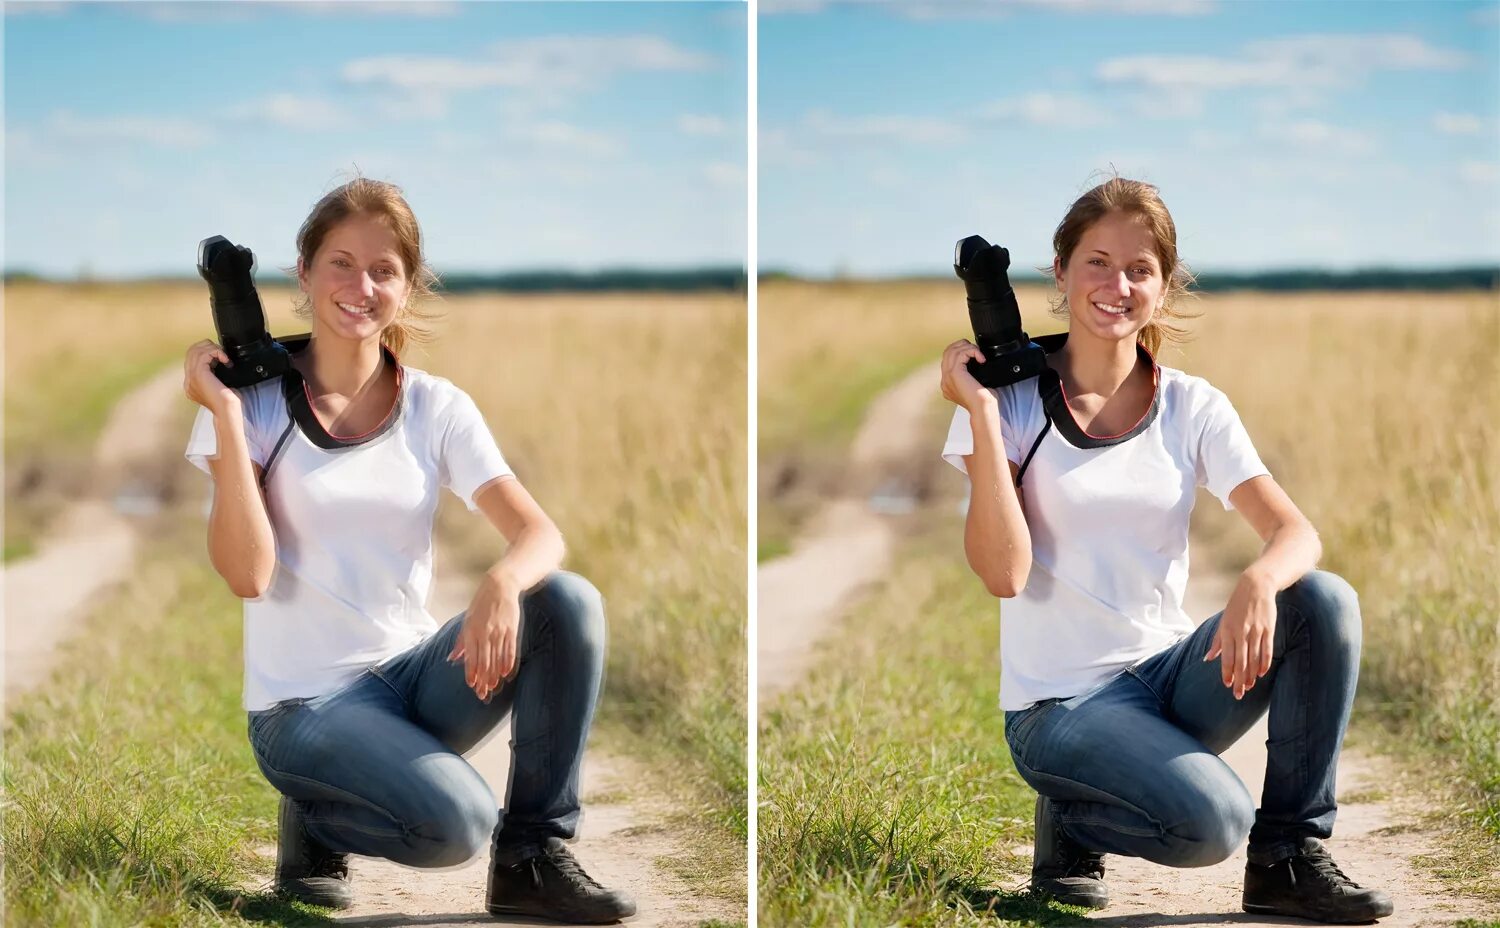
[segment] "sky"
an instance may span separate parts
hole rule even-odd
[[[400,185],[421,226],[428,259],[439,273],[532,269],[671,268],[743,264],[746,247],[747,7],[741,3],[230,2],[4,3],[4,268],[67,277],[193,276],[199,240],[219,234],[256,252],[258,278],[295,262],[296,231],[320,197],[357,173]]]
[[[816,0],[761,0],[759,27],[759,266],[812,275],[950,274],[953,242],[973,233],[1010,248],[1014,268],[1051,264],[1051,235],[1073,201],[1111,170],[1155,184],[1174,218],[1182,256],[1194,270],[1251,271],[1281,268],[1439,267],[1500,262],[1500,3],[1229,0],[1056,0],[1044,2],[820,2]]]

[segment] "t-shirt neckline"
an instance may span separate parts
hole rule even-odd
[[[302,432],[314,445],[327,450],[356,446],[374,441],[391,430],[400,421],[405,397],[407,378],[397,355],[388,347],[382,344],[381,350],[386,360],[395,367],[397,379],[397,392],[390,411],[383,421],[370,431],[354,436],[338,436],[328,431],[317,417],[313,409],[310,392],[300,372],[290,364],[282,376],[283,393],[290,416]],[[311,341],[311,333],[277,340],[294,356],[307,349]]]

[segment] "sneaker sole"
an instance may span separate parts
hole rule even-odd
[[[1366,923],[1390,916],[1394,910],[1394,906],[1384,906],[1377,910],[1367,913],[1314,915],[1269,905],[1242,903],[1242,909],[1248,913],[1274,915],[1312,920],[1330,924],[1359,924]]]
[[[612,924],[635,915],[634,908],[625,913],[607,915],[573,912],[562,912],[554,910],[544,911],[524,907],[501,904],[487,904],[486,909],[489,914],[499,916],[510,915],[544,919],[562,922],[593,924]]]

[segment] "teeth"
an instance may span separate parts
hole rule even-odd
[[[1094,305],[1102,311],[1115,315],[1124,315],[1129,311],[1127,307],[1099,303],[1095,301]]]
[[[361,307],[354,307],[348,304],[336,303],[340,308],[349,313],[355,315],[368,315],[374,310]]]

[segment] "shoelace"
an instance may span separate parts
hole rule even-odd
[[[347,854],[328,852],[313,861],[309,868],[309,875],[315,877],[330,877],[343,880],[348,878],[349,868],[349,860]]]
[[[1357,889],[1362,888],[1341,871],[1329,853],[1324,849],[1320,847],[1316,850],[1305,852],[1302,856],[1308,865],[1328,883],[1336,887],[1345,886]]]
[[[545,856],[559,873],[571,883],[582,888],[603,891],[603,887],[585,872],[577,861],[565,847],[554,847],[547,850]]]

